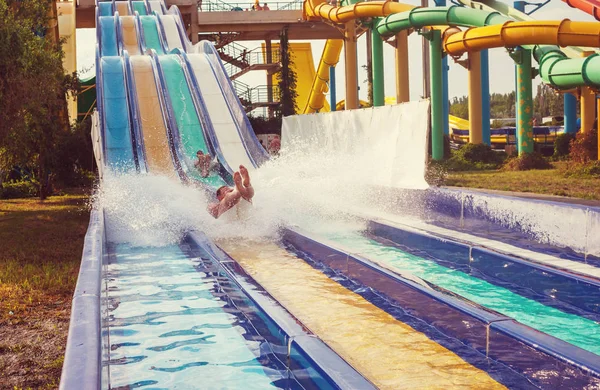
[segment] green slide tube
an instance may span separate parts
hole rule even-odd
[[[372,36],[372,64],[373,86],[373,105],[377,107],[385,104],[384,72],[383,51],[383,40],[375,27],[380,19],[376,18],[373,22],[371,30]]]

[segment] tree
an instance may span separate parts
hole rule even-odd
[[[296,114],[297,110],[297,106],[296,102],[297,96],[296,88],[297,78],[296,74],[293,68],[293,60],[289,49],[289,45],[287,28],[284,28],[280,35],[280,56],[281,66],[280,77],[278,85],[279,93],[280,110],[279,115],[282,116],[287,116]]]
[[[16,165],[33,167],[40,186],[39,191],[42,201],[48,194],[50,173],[60,162],[56,157],[57,150],[65,133],[70,131],[68,120],[64,114],[66,109],[66,93],[75,91],[77,87],[76,75],[65,75],[62,65],[63,52],[52,25],[56,25],[56,14],[52,12],[55,3],[51,0],[1,0],[0,5],[0,169],[8,170]]]

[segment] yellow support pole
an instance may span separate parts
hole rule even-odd
[[[410,99],[409,77],[408,46],[408,30],[403,30],[396,34],[396,47],[395,51],[396,75],[396,102],[399,103],[408,102]]]
[[[581,132],[585,132],[590,131],[593,127],[596,116],[596,101],[595,92],[585,85],[584,87],[581,87]]]
[[[481,78],[481,56],[480,52],[468,52],[468,85],[469,97],[468,101],[469,115],[469,142],[473,144],[478,144],[483,143],[482,124],[482,101]]]
[[[357,70],[358,70],[357,59],[357,42],[354,19],[345,23],[344,38],[345,63],[346,95],[345,103],[346,109],[355,109],[359,108]]]

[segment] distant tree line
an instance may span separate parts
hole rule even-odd
[[[534,99],[534,114],[538,119],[539,124],[542,118],[548,116],[562,116],[564,110],[563,95],[558,93],[546,84],[540,84],[537,88],[536,95]],[[504,94],[494,93],[490,95],[490,118],[515,118],[516,100],[515,91]],[[450,102],[450,114],[464,119],[468,119],[468,96],[454,97]]]

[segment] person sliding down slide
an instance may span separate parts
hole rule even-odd
[[[233,179],[235,184],[234,188],[226,186],[223,186],[217,189],[216,194],[219,202],[208,205],[208,212],[215,218],[219,218],[221,215],[235,206],[240,202],[242,198],[247,202],[252,203],[252,199],[254,195],[254,190],[251,184],[249,174],[246,168],[240,164],[239,171],[234,173]]]

